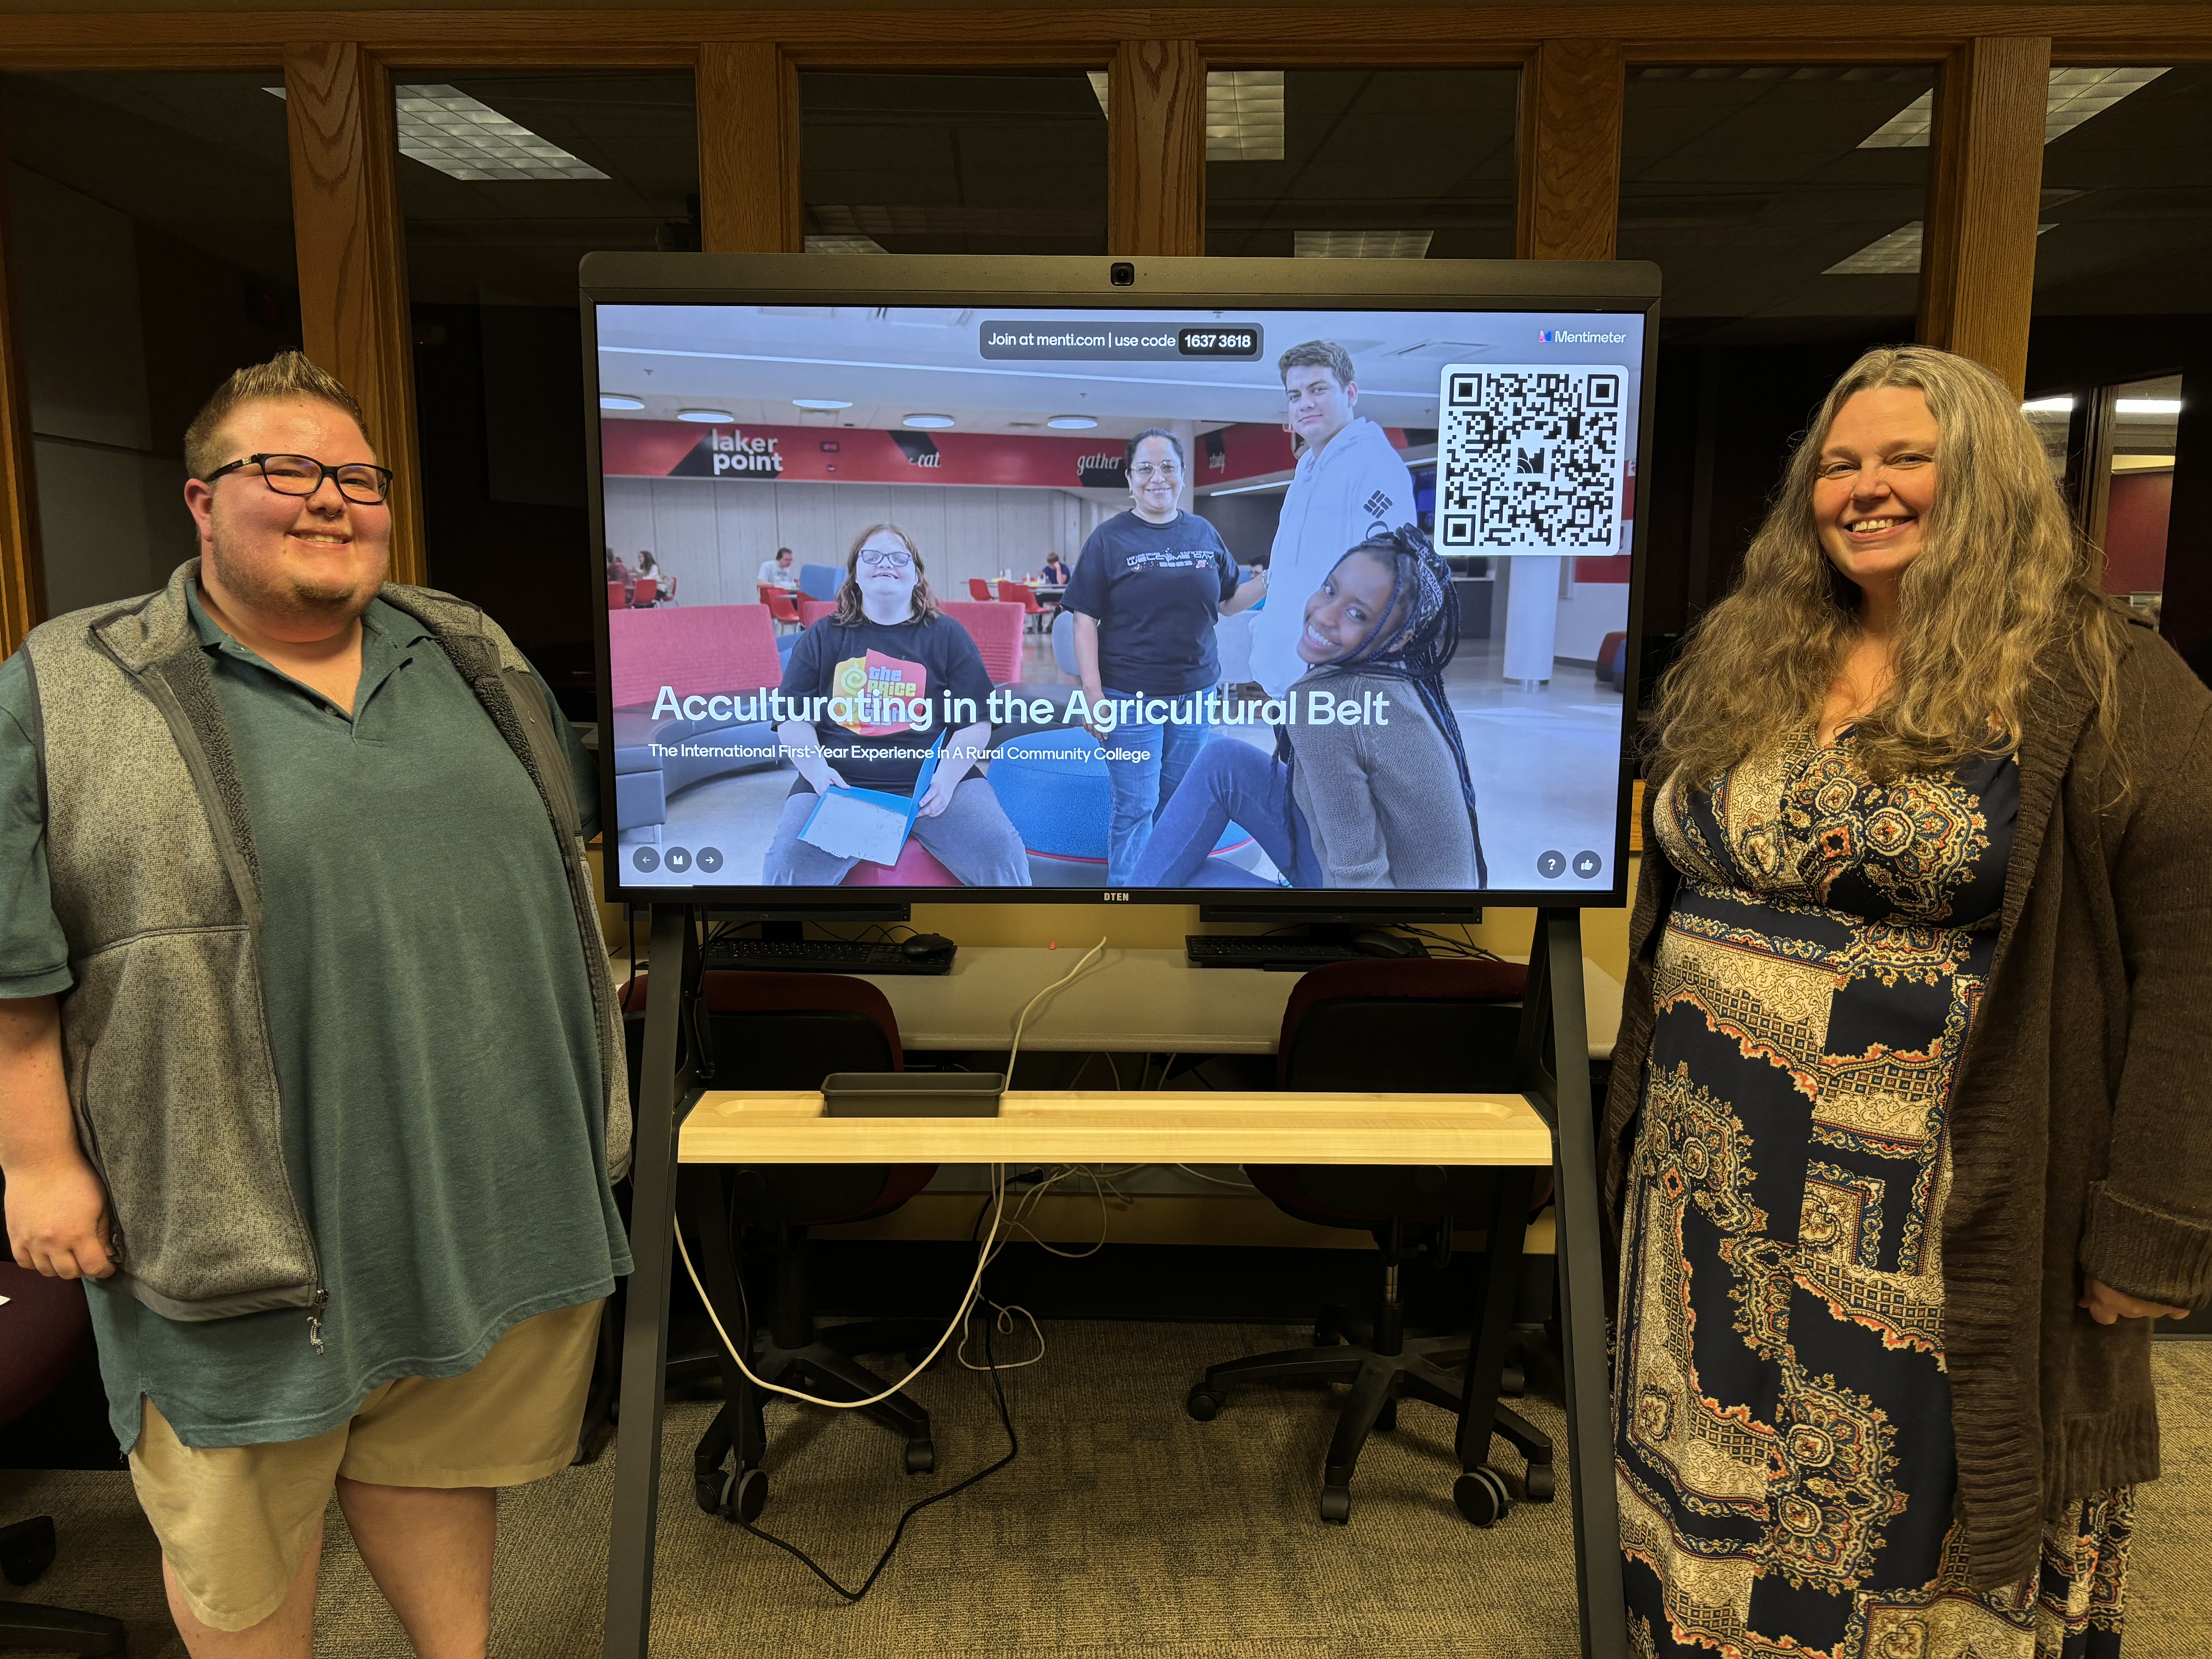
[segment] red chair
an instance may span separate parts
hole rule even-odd
[[[811,627],[814,623],[834,614],[837,607],[836,600],[799,598],[796,605],[797,614],[803,627]]]
[[[1026,617],[1039,619],[1039,625],[1042,629],[1042,619],[1048,614],[1048,608],[1040,604],[1031,588],[1025,584],[1001,580],[999,589],[1000,602],[1019,604],[1023,608]]]
[[[757,582],[757,603],[769,606],[773,611],[775,596],[784,591],[776,584],[767,582]]]
[[[1503,1434],[1528,1461],[1528,1498],[1547,1502],[1555,1490],[1551,1440],[1498,1400],[1533,1188],[1532,1172],[1516,1168],[1249,1165],[1245,1172],[1256,1188],[1288,1214],[1312,1224],[1370,1231],[1382,1252],[1382,1295],[1372,1320],[1330,1306],[1316,1319],[1316,1346],[1212,1365],[1188,1398],[1190,1416],[1211,1420],[1236,1382],[1299,1383],[1318,1379],[1351,1382],[1326,1458],[1321,1516],[1340,1524],[1349,1517],[1349,1481],[1370,1431],[1395,1427],[1400,1399],[1416,1398],[1459,1416],[1455,1503],[1471,1522],[1489,1526],[1510,1505],[1504,1479],[1486,1463],[1492,1432]],[[1517,1053],[1527,969],[1516,963],[1441,958],[1334,963],[1304,974],[1286,1004],[1278,1048],[1278,1087],[1322,1092],[1519,1092]],[[1440,1265],[1449,1257],[1454,1222],[1480,1219],[1487,1228],[1483,1290],[1469,1335],[1407,1339],[1400,1268],[1426,1247]],[[1454,1379],[1442,1368],[1464,1355],[1464,1376]]]
[[[764,586],[763,590],[770,616],[776,623],[800,627],[803,622],[799,606],[790,591],[771,586]]]
[[[962,624],[975,641],[991,680],[997,685],[1013,684],[1021,678],[1024,616],[1019,607],[995,601],[986,604],[958,601],[941,601],[940,611]]]
[[[878,1320],[817,1328],[806,1293],[805,1239],[809,1226],[866,1220],[901,1206],[936,1174],[936,1164],[683,1165],[678,1186],[686,1237],[714,1309],[733,1340],[750,1345],[753,1337],[738,1277],[740,1237],[748,1227],[769,1236],[775,1297],[756,1310],[768,1340],[748,1352],[755,1376],[812,1393],[866,1397],[882,1392],[884,1381],[859,1364],[856,1355],[926,1351],[943,1331],[943,1319]],[[830,1071],[902,1071],[904,1058],[895,1016],[882,993],[866,980],[831,975],[712,970],[702,975],[707,1042],[716,1088],[812,1091]],[[695,1495],[703,1510],[756,1518],[765,1498],[763,1395],[723,1355],[726,1402],[694,1453]],[[861,1410],[905,1436],[908,1473],[929,1473],[935,1466],[928,1413],[903,1394]],[[626,1000],[635,1073],[641,1055],[642,1018],[650,975],[638,975]]]
[[[612,702],[616,711],[649,709],[665,684],[682,696],[728,693],[743,696],[781,684],[782,670],[770,615],[758,605],[714,605],[619,611],[611,617]]]
[[[893,865],[886,866],[863,860],[854,865],[840,884],[850,887],[903,887],[916,886],[957,887],[963,884],[919,842],[909,838]]]
[[[84,1289],[75,1282],[47,1278],[0,1258],[0,1425],[15,1421],[67,1382],[92,1342],[92,1328]],[[88,1656],[125,1653],[125,1626],[115,1618],[20,1601],[0,1601],[0,1649],[47,1650]],[[45,1571],[54,1558],[56,1541],[52,1517],[41,1516],[0,1528],[0,1561],[11,1584],[28,1585]]]
[[[651,607],[657,603],[659,589],[658,578],[641,576],[636,580],[632,590],[631,607],[640,609]]]
[[[984,579],[970,578],[968,582],[971,599],[978,602],[991,603],[996,602],[996,596],[993,592],[988,580]]]
[[[611,610],[620,610],[627,607],[629,601],[629,585],[623,581],[610,580],[607,583],[608,602]]]

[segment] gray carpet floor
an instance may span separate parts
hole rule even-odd
[[[1493,1530],[1471,1528],[1451,1507],[1451,1418],[1418,1402],[1403,1406],[1397,1432],[1375,1437],[1360,1465],[1349,1527],[1323,1526],[1315,1510],[1335,1397],[1322,1391],[1241,1391],[1212,1424],[1186,1417],[1182,1395],[1208,1362],[1300,1342],[1301,1332],[1248,1326],[1052,1323],[1043,1363],[1007,1375],[1022,1456],[990,1481],[921,1514],[868,1600],[848,1607],[786,1556],[693,1507],[688,1478],[691,1449],[713,1407],[673,1406],[666,1432],[653,1651],[658,1659],[824,1652],[847,1659],[921,1659],[921,1656],[1173,1656],[1175,1659],[1302,1659],[1352,1654],[1425,1659],[1571,1659],[1577,1652],[1561,1416],[1540,1397],[1524,1409],[1562,1444],[1561,1501],[1518,1507]],[[934,1418],[939,1474],[915,1480],[900,1474],[900,1441],[872,1424],[811,1409],[769,1408],[771,1493],[763,1521],[849,1584],[865,1575],[905,1504],[998,1458],[1004,1444],[984,1377],[945,1363],[915,1388]],[[2129,1659],[2194,1659],[2206,1650],[2207,1540],[2212,1531],[2212,1343],[2172,1342],[2156,1350],[2167,1477],[2142,1492],[2126,1639]],[[594,1463],[511,1493],[501,1503],[493,1653],[505,1659],[588,1659],[599,1650],[615,1449]],[[122,1473],[0,1474],[0,1517],[51,1512],[60,1528],[62,1558],[32,1592],[0,1591],[115,1613],[130,1620],[134,1659],[185,1659],[161,1601],[157,1551]],[[333,1506],[319,1607],[319,1655],[406,1659],[408,1645],[358,1559]],[[1500,1441],[1494,1456],[1517,1476],[1519,1462]]]

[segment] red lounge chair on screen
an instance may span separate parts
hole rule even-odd
[[[987,579],[970,578],[968,581],[971,599],[979,602],[995,602],[995,597]]]
[[[996,601],[987,603],[943,601],[939,606],[945,614],[961,623],[973,638],[993,684],[1000,685],[1016,684],[1020,678],[1024,612],[1017,605]]]
[[[836,601],[807,598],[798,600],[796,608],[799,619],[803,627],[810,627],[816,622],[834,613],[836,608]]]
[[[804,626],[799,604],[791,591],[769,585],[761,585],[763,599],[774,621],[779,625]]]
[[[1002,580],[999,587],[1000,602],[1018,604],[1023,607],[1025,616],[1041,619],[1048,614],[1046,607],[1040,604],[1030,587],[1022,583]]]
[[[631,599],[631,608],[648,608],[657,603],[659,588],[658,578],[640,576],[634,585]]]
[[[608,603],[611,610],[620,610],[625,608],[629,602],[629,588],[627,584],[622,581],[611,580],[607,582]]]

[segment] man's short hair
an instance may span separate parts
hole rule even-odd
[[[347,414],[375,447],[362,405],[340,381],[296,350],[288,350],[266,362],[237,369],[215,392],[188,427],[183,438],[187,475],[198,480],[234,458],[219,453],[216,442],[223,424],[240,407],[250,403],[306,398],[325,403]]]
[[[1316,340],[1297,344],[1285,351],[1279,359],[1279,378],[1285,380],[1292,368],[1322,367],[1330,370],[1341,387],[1352,385],[1356,375],[1351,355],[1337,342]]]

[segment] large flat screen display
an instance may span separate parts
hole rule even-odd
[[[588,261],[586,313],[603,549],[609,873],[630,897],[716,898],[788,907],[957,898],[1258,900],[1293,910],[1619,902],[1625,847],[1623,748],[1634,674],[1638,471],[1649,374],[1649,267],[1450,265],[1407,275],[1361,261],[1145,261],[1117,285],[1105,260],[693,259]]]

